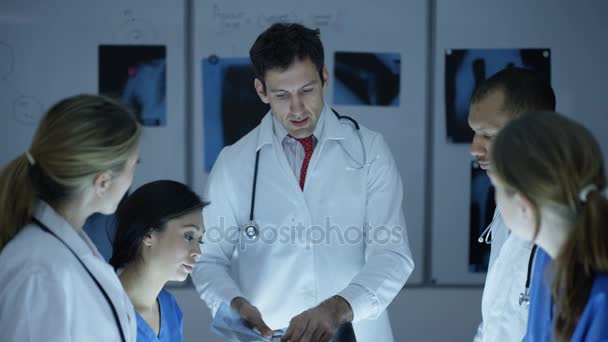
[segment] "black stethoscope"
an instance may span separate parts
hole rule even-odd
[[[528,263],[527,275],[526,280],[524,291],[524,292],[520,293],[519,300],[519,305],[522,306],[524,305],[528,306],[530,301],[530,284],[532,269],[533,262],[536,252],[537,247],[535,244],[532,248]]]
[[[74,256],[77,259],[93,280],[101,292],[108,303],[112,311],[115,321],[120,333],[121,337],[121,341],[125,342],[126,340],[122,326],[120,322],[117,310],[110,298],[108,294],[95,277],[78,256],[74,250],[62,239],[53,232],[44,224],[36,218],[32,218],[33,223],[39,226],[42,230],[58,239]]]
[[[525,286],[524,291],[520,293],[518,302],[520,306],[528,306],[530,301],[530,286],[532,270],[533,261],[536,253],[537,246],[533,244],[529,258]],[[478,239],[479,244],[484,242],[487,244],[491,244],[492,240],[489,238],[491,231],[492,224],[490,224],[482,233]]]
[[[251,240],[255,240],[257,238],[259,231],[254,219],[254,215],[256,191],[258,170],[259,164],[260,149],[257,149],[254,170],[253,183],[251,197],[251,202],[249,219],[249,223],[245,226],[243,231],[246,237]],[[358,135],[363,154],[363,163],[359,162],[339,143],[343,150],[349,157],[352,160],[358,165],[352,169],[360,169],[372,163],[367,161],[366,151],[364,147],[359,125],[357,121],[351,117],[347,116],[341,115],[331,107],[332,112],[337,116],[338,120],[344,119],[350,121],[354,127]]]

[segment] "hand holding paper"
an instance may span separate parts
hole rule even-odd
[[[307,310],[291,319],[289,327],[284,335],[281,339],[282,342],[290,341],[301,342],[308,342],[312,341],[317,342],[326,342],[332,339],[342,324],[352,321],[353,317],[352,309],[346,300],[339,296],[333,296],[312,309]]]
[[[242,298],[243,302],[239,303],[237,302],[235,306],[240,310],[241,314],[224,303],[220,307],[216,313],[212,322],[211,331],[218,335],[231,339],[243,342],[278,341],[282,333],[274,332],[263,322],[259,310]],[[242,316],[248,317],[252,321],[257,323],[256,327],[251,324],[249,320],[245,320]],[[262,326],[264,330],[264,334],[260,334],[258,326]]]

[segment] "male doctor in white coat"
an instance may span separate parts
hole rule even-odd
[[[403,186],[393,158],[382,136],[361,126],[359,130],[347,119],[340,119],[323,100],[323,91],[328,85],[328,72],[324,64],[324,54],[318,31],[296,24],[274,24],[259,36],[249,52],[256,74],[254,85],[261,100],[270,105],[270,111],[262,120],[261,124],[233,145],[222,150],[209,176],[208,199],[212,202],[205,210],[206,244],[193,275],[197,290],[214,314],[222,303],[227,303],[263,334],[271,335],[270,329],[288,328],[281,341],[329,341],[341,324],[352,321],[357,341],[394,341],[386,308],[404,285],[414,267],[409,246],[402,207]],[[254,228],[245,229],[252,221]]]
[[[520,300],[520,295],[526,291],[526,282],[528,274],[528,265],[532,257],[532,243],[522,240],[510,233],[497,208],[493,220],[487,232],[492,238],[483,236],[484,240],[491,241],[491,251],[488,270],[482,298],[482,321],[474,338],[474,342],[500,342],[521,341],[525,334],[528,317],[528,303]],[[493,139],[508,122],[526,112],[533,111],[555,111],[555,96],[551,86],[531,70],[513,67],[509,67],[492,76],[479,85],[472,96],[468,118],[469,124],[475,133],[471,149],[472,156],[476,158],[481,168],[485,170],[491,168],[489,153]]]

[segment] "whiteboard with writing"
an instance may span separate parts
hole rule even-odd
[[[166,125],[158,127],[145,127],[141,147],[141,162],[135,175],[134,186],[153,180],[163,178],[184,181],[186,176],[185,101],[185,87],[184,38],[184,1],[138,0],[121,1],[117,0],[95,1],[58,0],[51,2],[39,0],[0,1],[0,166],[5,164],[28,149],[35,129],[43,113],[52,105],[62,98],[81,93],[98,93],[99,45],[160,45],[166,48],[167,63],[166,72]]]

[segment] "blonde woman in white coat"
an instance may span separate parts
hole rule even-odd
[[[132,306],[111,266],[106,263],[82,228],[87,217],[96,212],[107,214],[113,213],[131,183],[139,151],[140,126],[131,112],[109,98],[91,95],[79,95],[60,101],[49,110],[41,121],[30,148],[3,168],[0,177],[0,329],[3,341],[136,341],[136,322]]]

